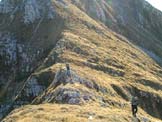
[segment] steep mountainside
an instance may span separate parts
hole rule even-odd
[[[72,0],[75,5],[76,5],[82,10],[95,19],[101,21],[107,25],[109,27],[115,31],[125,36],[130,39],[130,41],[137,45],[144,51],[152,58],[162,65],[161,63],[162,61],[162,53],[161,55],[162,49],[162,30],[161,32],[162,24],[162,12],[161,12],[154,8],[144,0],[121,0],[119,3],[119,0],[99,0],[101,1],[95,0]]]
[[[162,56],[162,44],[161,31],[158,25],[162,25],[162,13],[153,8],[147,3],[141,0],[122,0],[123,2],[116,0],[112,1],[108,0],[40,0],[1,0],[0,5],[0,18],[0,85],[1,89],[0,94],[0,104],[1,102],[0,114],[3,122],[8,122],[12,121],[17,122],[33,122],[37,121],[48,122],[56,121],[59,122],[78,122],[82,121],[111,122],[126,122],[135,121],[131,114],[130,107],[130,98],[135,95],[139,97],[140,101],[140,108],[137,117],[143,122],[160,122],[162,115],[162,69],[160,63]],[[66,63],[70,63],[70,77],[65,67]],[[147,19],[142,12],[149,14]],[[155,20],[150,20],[153,15]]]

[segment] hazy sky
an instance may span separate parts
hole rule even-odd
[[[148,1],[150,3],[156,8],[162,11],[162,0],[145,0]]]

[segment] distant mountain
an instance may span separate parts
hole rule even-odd
[[[136,118],[132,117],[130,103],[132,96],[138,96],[140,101],[139,110],[137,116],[140,121],[151,122],[160,122],[162,115],[162,63],[161,65],[162,57],[162,13],[143,0],[51,0],[2,0],[0,3],[0,86],[0,116],[3,122],[18,121],[31,122],[39,121],[46,122],[79,122],[81,121],[86,122],[91,120],[105,122],[125,122],[136,121]],[[70,69],[65,68],[68,63],[70,65]]]

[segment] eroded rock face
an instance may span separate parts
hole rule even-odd
[[[93,82],[80,77],[80,76],[75,73],[74,71],[70,71],[70,76],[71,74],[70,78],[67,74],[67,71],[63,69],[64,70],[59,70],[56,74],[54,79],[51,85],[52,87],[56,87],[60,85],[61,84],[75,83],[84,84],[86,87],[94,89],[93,88],[95,89],[95,86]]]
[[[0,105],[0,119],[2,119],[10,108],[11,106],[8,104],[3,104],[5,105]]]
[[[17,61],[18,47],[20,48],[23,45],[17,45],[17,41],[13,36],[12,34],[8,33],[1,33],[0,31],[0,83],[1,91],[5,90],[6,84],[10,82],[11,82],[12,79],[13,81],[16,76],[16,74],[15,73],[17,69],[16,68]],[[0,97],[4,96],[3,95],[3,93],[2,93]]]
[[[4,114],[6,110],[7,111],[11,109],[9,108],[14,106],[10,104],[8,108],[8,104],[5,104],[9,102],[9,104],[13,102],[12,100],[19,94],[20,90],[23,86],[23,84],[22,84],[28,76],[34,69],[34,68],[38,66],[38,62],[41,58],[42,54],[44,53],[44,49],[38,47],[33,49],[31,44],[29,44],[25,45],[25,41],[16,39],[15,35],[9,32],[0,32],[0,97],[2,101],[1,101],[0,105],[4,105],[0,109]],[[44,86],[42,86],[38,84],[36,78],[31,78],[33,79],[30,79],[25,90],[27,90],[25,92],[24,99],[28,99],[28,100],[20,101],[15,101],[18,102],[13,105],[15,106],[19,106],[23,104],[25,104],[30,101],[29,99],[33,97],[39,95],[37,94],[43,90],[44,90]],[[19,85],[21,84],[22,86]]]
[[[24,90],[27,97],[31,96],[36,97],[37,96],[42,92],[44,92],[42,91],[46,88],[45,87],[39,84],[36,78],[32,77],[33,78],[29,79],[29,82],[28,80],[26,86]]]
[[[55,77],[53,81],[50,86],[46,89],[44,93],[41,94],[35,99],[33,103],[49,103],[47,102],[54,103],[59,103],[76,104],[82,104],[87,101],[94,100],[96,97],[93,92],[90,91],[93,90],[99,91],[100,90],[99,86],[98,86],[91,81],[87,80],[83,78],[82,78],[73,71],[69,72],[71,73],[71,76],[69,77],[66,70],[62,69],[63,70],[59,70],[55,75]],[[76,87],[77,85],[81,86],[78,90]],[[88,90],[89,89],[91,90]],[[102,93],[102,90],[101,91]]]
[[[24,9],[25,7],[24,14],[24,23],[32,23],[36,20],[42,18],[53,19],[55,14],[54,12],[54,8],[53,8],[51,0],[42,1],[40,0],[26,0],[25,3]]]
[[[52,92],[47,93],[42,99],[42,102],[45,103],[52,103],[50,102],[55,103],[55,102],[57,103],[61,103],[74,104],[72,105],[77,104],[81,104],[85,101],[89,101],[92,97],[92,94],[91,94],[87,92],[86,94],[84,93],[85,91],[84,92],[79,90],[80,89],[76,89],[72,87],[60,87],[58,88],[57,88]]]
[[[27,74],[25,73],[29,73],[34,69],[33,64],[37,59],[38,61],[38,57],[42,52],[43,54],[43,50],[35,49],[37,50],[30,49],[32,48],[31,46],[27,46],[22,43],[15,38],[14,35],[8,32],[9,33],[0,33],[0,57],[1,61],[0,67],[1,67],[0,71],[3,75],[0,76],[2,77],[5,73],[13,73],[8,76],[17,77],[16,74],[16,73],[21,72],[19,75]],[[33,51],[35,52],[35,54],[31,54],[32,52]],[[19,78],[18,79],[16,77],[16,79],[18,82]],[[27,65],[24,65],[25,64]]]
[[[9,33],[0,33],[0,47],[1,45],[0,50],[0,55],[2,60],[2,58],[7,60],[4,62],[3,61],[4,65],[10,65],[15,63],[16,61],[16,57],[17,57],[16,53],[17,47],[17,40],[13,38],[11,34]]]
[[[11,70],[13,66],[16,66],[19,62],[20,68],[21,66],[21,71],[28,72],[29,72],[28,68],[25,69],[24,65],[22,65],[26,63],[30,63],[32,62],[30,57],[27,53],[27,50],[29,49],[24,49],[25,46],[24,45],[19,43],[12,34],[8,32],[9,33],[0,33],[0,56],[2,60],[1,61],[2,65],[3,63],[3,67],[11,66],[10,69]]]
[[[55,11],[51,1],[52,0],[8,0],[2,0],[0,3],[0,14],[1,18],[0,31],[0,97],[2,101],[0,101],[0,106],[8,102],[14,102],[15,97],[20,94],[19,93],[24,84],[23,84],[34,70],[39,66],[41,61],[43,62],[44,58],[54,46],[56,41],[56,37],[48,39],[49,34],[50,36],[49,32],[42,32],[42,37],[36,38],[38,34],[39,30],[43,31],[44,27],[41,27],[44,23],[49,22],[54,23]],[[29,99],[39,95],[37,94],[43,90],[44,90],[44,86],[42,86],[35,80],[37,79],[31,78],[27,84],[24,94],[24,101],[22,100],[16,101],[13,106],[19,106],[28,102],[33,99],[29,100]],[[55,36],[59,35],[61,30],[59,26],[60,31],[56,30],[57,31]],[[54,27],[50,27],[52,28],[51,32],[54,33],[53,29]],[[48,40],[48,45],[44,46],[47,42]],[[22,31],[22,29],[25,30],[26,31]]]
[[[68,85],[62,86],[62,85],[58,87],[55,89],[51,88],[45,93],[44,93],[37,98],[35,99],[33,103],[35,104],[36,103],[58,103],[62,104],[60,103],[73,104],[71,105],[78,104],[82,104],[91,100],[95,99],[95,95],[91,92],[84,89],[84,86],[83,89],[79,89],[75,88],[75,85],[74,84],[70,84]]]
[[[14,8],[12,4],[11,0],[4,0],[0,1],[0,12],[3,13],[7,13],[12,12],[13,8]]]
[[[0,13],[6,14],[10,14],[11,16],[15,16],[17,12],[21,12],[23,22],[26,24],[29,24],[35,22],[36,20],[43,19],[53,19],[55,15],[54,8],[52,5],[52,4],[51,0],[25,0],[21,1],[17,0],[13,1],[14,0],[2,0],[0,3]]]

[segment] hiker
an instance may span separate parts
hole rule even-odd
[[[137,111],[138,113],[138,108],[137,108],[139,103],[138,98],[137,96],[133,97],[132,98],[131,103],[132,109],[132,113],[135,118],[136,116]]]
[[[66,74],[71,80],[71,76],[70,65],[68,64],[66,64]]]

